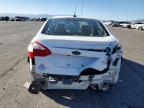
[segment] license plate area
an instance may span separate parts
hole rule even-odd
[[[62,81],[63,83],[64,84],[69,85],[73,83],[74,82],[82,82],[78,79],[81,78],[79,76],[75,76],[63,75],[57,75],[51,74],[43,73],[43,77],[47,78],[50,80],[48,81],[53,81],[57,82],[58,81]]]

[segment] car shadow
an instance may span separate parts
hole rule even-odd
[[[124,58],[123,61],[121,69],[120,76],[118,83],[114,86],[108,91],[104,92],[96,92],[90,89],[84,90],[58,90],[40,91],[49,98],[50,98],[59,104],[60,104],[66,107],[75,108],[118,108],[144,108],[144,65],[139,64],[130,60],[128,60]]]

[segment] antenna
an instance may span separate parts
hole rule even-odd
[[[81,17],[83,14],[83,0],[81,0]]]
[[[73,17],[76,17],[76,12],[77,6],[75,2],[75,8]]]

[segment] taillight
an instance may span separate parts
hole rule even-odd
[[[44,57],[50,55],[51,53],[51,51],[46,47],[37,41],[36,41],[32,44],[33,50],[32,51],[28,51],[28,55],[30,58],[34,58],[36,56]]]

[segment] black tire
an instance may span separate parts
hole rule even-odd
[[[139,30],[143,30],[143,28],[141,26],[137,29]]]
[[[39,84],[35,81],[33,81],[28,89],[28,91],[32,94],[38,94],[40,90],[40,88]]]

